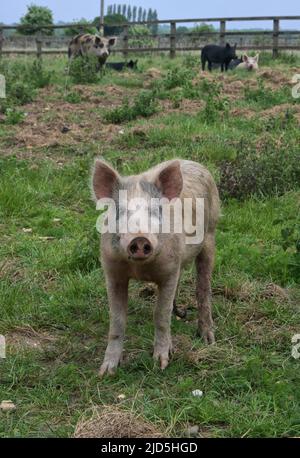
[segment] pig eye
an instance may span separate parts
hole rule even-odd
[[[104,46],[104,44],[102,42],[100,45],[100,48],[103,48]]]

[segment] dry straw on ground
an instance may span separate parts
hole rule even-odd
[[[161,438],[165,436],[154,425],[147,421],[141,416],[137,416],[130,412],[115,406],[103,406],[100,408],[94,408],[91,417],[87,420],[81,420],[77,423],[74,435],[75,438]]]

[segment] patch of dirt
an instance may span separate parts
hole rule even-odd
[[[267,82],[270,87],[276,88],[281,87],[287,85],[291,85],[293,84],[290,77],[280,71],[273,69],[262,69],[257,72],[258,76],[262,78]]]
[[[179,112],[193,115],[197,113],[202,109],[203,109],[205,105],[205,101],[198,99],[200,100],[183,99],[180,104],[181,105],[177,108],[173,108],[173,103],[170,99],[160,100],[161,109],[164,114],[168,115],[171,113],[177,113]],[[161,112],[158,112],[158,116],[161,116]]]
[[[15,327],[14,330],[8,333],[6,338],[7,346],[10,347],[10,346],[15,348],[20,349],[28,348],[42,350],[44,346],[48,345],[55,342],[56,338],[53,336],[45,332],[38,332],[28,325],[29,326],[25,326]]]
[[[145,76],[152,79],[157,79],[162,77],[162,71],[158,69],[153,67],[154,68],[150,68],[145,72]]]
[[[86,420],[80,420],[76,426],[74,434],[74,438],[161,438],[165,437],[160,428],[160,430],[141,416],[135,416],[132,412],[126,411],[114,406],[104,406],[100,408],[95,408],[90,419]]]
[[[230,114],[235,117],[250,119],[257,114],[256,113],[256,112],[250,109],[242,108],[235,107],[230,109]]]
[[[72,104],[59,99],[63,99],[62,95],[55,92],[55,88],[46,88],[41,91],[37,99],[33,102],[24,106],[23,108],[27,115],[23,123],[15,129],[15,134],[11,143],[12,147],[25,148],[28,152],[35,148],[54,147],[72,145],[77,145],[84,141],[104,141],[108,142],[114,139],[120,128],[119,126],[107,124],[102,121],[101,114],[101,109],[105,110],[114,106],[119,105],[124,93],[124,89],[114,86],[106,86],[101,89],[87,86],[77,85],[72,90],[80,94],[83,100],[81,104]],[[128,96],[128,91],[126,88],[126,93]],[[101,91],[101,95],[97,94]]]
[[[264,110],[260,112],[260,117],[267,118],[273,117],[278,115],[285,114],[289,111],[293,113],[299,124],[300,124],[300,106],[298,105],[294,105],[287,103],[283,103],[285,104],[276,105],[268,109]]]
[[[214,363],[220,361],[224,362],[226,361],[231,364],[239,364],[242,360],[241,356],[232,348],[227,346],[210,345],[196,350],[192,350],[187,353],[187,360],[193,364],[198,364],[203,361],[207,363],[208,362]]]
[[[213,288],[213,294],[219,294],[224,295],[226,299],[234,301],[239,300],[248,302],[256,300],[270,299],[274,299],[277,303],[285,302],[289,302],[290,298],[288,290],[283,288],[278,285],[274,283],[269,283],[262,286],[254,282],[243,282],[239,287],[232,288],[225,286],[221,286]]]
[[[24,277],[22,270],[19,268],[15,259],[7,258],[0,262],[0,279],[5,277],[8,276],[12,282],[16,282],[20,280]]]

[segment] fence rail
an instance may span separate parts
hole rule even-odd
[[[227,37],[244,36],[263,36],[273,38],[270,44],[259,44],[255,43],[238,46],[238,49],[272,50],[274,58],[278,57],[279,50],[300,50],[300,30],[280,30],[280,21],[291,21],[300,20],[300,16],[252,16],[250,17],[205,18],[187,19],[171,19],[152,21],[133,22],[110,24],[110,26],[116,26],[123,29],[119,42],[123,45],[114,50],[114,52],[122,52],[125,58],[131,53],[158,52],[169,52],[171,58],[175,57],[177,51],[191,51],[200,50],[202,46],[193,44],[190,46],[178,46],[178,40],[187,37],[194,39],[200,39],[206,37],[218,38],[218,42],[223,45],[226,41]],[[39,58],[44,54],[63,54],[68,51],[62,48],[56,49],[46,49],[43,45],[43,38],[41,35],[41,30],[50,30],[76,28],[83,32],[85,29],[96,25],[93,23],[73,23],[71,24],[47,25],[42,24],[34,26],[29,26],[31,30],[36,31],[36,49],[5,49],[3,45],[5,41],[3,32],[6,30],[15,30],[19,31],[29,27],[21,24],[15,25],[0,25],[0,58],[2,54],[36,54]],[[129,28],[136,25],[155,25],[158,24],[170,24],[170,33],[157,34],[149,34],[146,38],[164,38],[169,39],[169,46],[130,47],[129,44],[130,37]],[[239,31],[226,29],[227,22],[241,22],[264,21],[271,21],[273,26],[271,30],[243,30]],[[190,23],[206,23],[219,22],[219,31],[213,31],[178,33],[177,28],[177,24]],[[298,44],[294,45],[285,44],[281,45],[279,41],[280,37],[296,36],[299,35],[299,40]],[[47,41],[51,40],[51,36],[47,36]]]

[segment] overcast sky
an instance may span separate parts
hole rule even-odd
[[[194,0],[130,0],[111,1],[105,0],[106,6],[112,3],[123,3],[140,6],[147,8],[156,8],[160,19],[184,18],[220,17],[249,16],[292,15],[300,15],[300,0],[253,0],[249,1],[237,0],[212,0],[208,1]],[[26,12],[26,5],[33,3],[40,5],[48,6],[53,12],[55,22],[60,21],[70,21],[81,18],[92,19],[99,14],[100,4],[100,0],[9,0],[0,0],[0,22],[7,24],[14,22],[19,22],[20,17]],[[300,22],[282,23],[283,28],[290,27],[300,27]],[[271,23],[250,24],[248,23],[243,26],[250,27],[258,26],[265,27]],[[241,24],[232,23],[232,26],[235,27]]]

